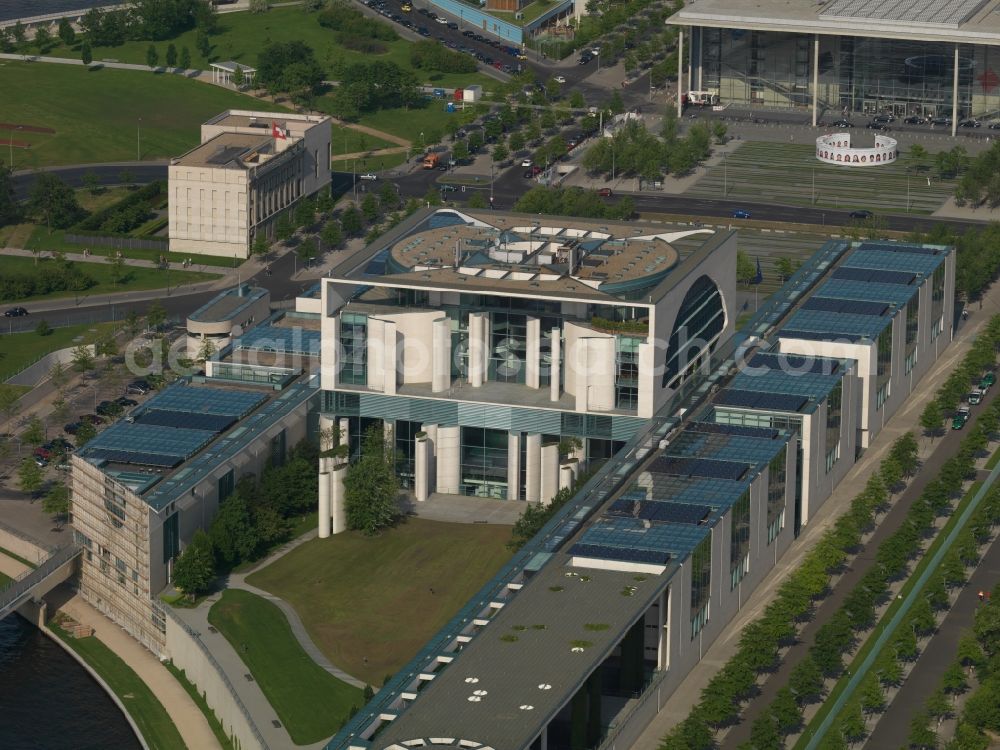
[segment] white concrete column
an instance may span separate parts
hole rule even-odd
[[[560,381],[561,379],[561,368],[560,364],[561,356],[561,343],[560,330],[557,326],[550,330],[551,341],[550,348],[551,354],[550,377],[550,401],[558,401],[561,395]]]
[[[669,651],[669,630],[666,610],[668,605],[670,591],[669,587],[659,596],[658,609],[658,625],[657,629],[658,637],[658,654],[657,663],[658,669],[663,670],[667,668]]]
[[[558,443],[553,443],[541,446],[540,455],[540,499],[543,504],[549,504],[559,488],[559,464]]]
[[[533,317],[528,317],[526,327],[526,386],[536,389],[540,387],[539,376],[541,351],[540,346],[540,319]]]
[[[449,321],[446,317],[433,321],[432,340],[432,392],[437,393],[447,390],[451,382],[451,334]]]
[[[698,90],[704,90],[703,70],[704,64],[703,62],[704,58],[703,46],[704,42],[704,27],[698,27],[698,47],[697,70],[697,86]]]
[[[522,437],[526,440],[525,462],[526,460],[525,500],[529,502],[539,502],[541,497],[540,490],[541,455],[541,434],[528,434]]]
[[[439,426],[437,432],[436,454],[437,458],[437,492],[449,494],[458,494],[461,481],[461,466],[460,443],[461,427],[456,426]]]
[[[483,313],[469,313],[468,364],[469,383],[474,387],[480,387],[486,378],[485,371],[485,364],[487,353],[486,341],[487,325],[487,315]]]
[[[369,316],[367,328],[366,350],[367,360],[367,372],[366,385],[372,390],[384,392],[386,376],[385,347],[384,338],[386,325],[384,321]]]
[[[319,473],[318,491],[318,538],[328,538],[331,533],[331,509],[330,476],[329,472],[324,471]]]
[[[382,342],[383,346],[383,367],[384,371],[383,392],[388,395],[396,395],[398,372],[398,355],[397,326],[394,321],[387,321],[384,325]]]
[[[415,476],[414,481],[415,497],[418,502],[425,502],[429,496],[430,484],[430,442],[425,435],[421,436],[415,437]]]
[[[331,504],[331,534],[338,534],[347,530],[347,525],[345,499],[345,480],[348,464],[344,462],[334,466],[330,474]]]
[[[812,125],[815,129],[818,123],[818,97],[819,87],[818,83],[819,65],[820,35],[815,33],[813,47],[813,56],[812,85],[813,89],[812,106]]]
[[[573,464],[567,464],[560,465],[559,470],[559,490],[568,489],[572,487],[575,477],[574,478]]]
[[[954,50],[953,75],[952,98],[953,96],[952,111],[952,130],[951,134],[953,137],[957,134],[958,118],[958,95],[959,73],[959,44],[956,42]]]
[[[648,418],[652,416],[655,410],[655,394],[658,389],[655,360],[655,346],[651,343],[643,343],[638,346],[638,391],[637,416]]]
[[[519,493],[520,459],[520,434],[515,432],[509,432],[508,437],[507,492],[507,500],[519,500]]]
[[[683,94],[684,44],[684,26],[678,27],[678,67],[677,90],[677,114],[679,118],[683,116]]]

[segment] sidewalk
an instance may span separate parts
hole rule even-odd
[[[182,686],[153,655],[80,597],[75,594],[58,608],[77,621],[93,628],[95,636],[133,669],[163,705],[182,737],[187,747],[192,750],[206,748],[220,748],[219,743],[200,710]]]
[[[186,267],[171,268],[171,270],[199,272],[221,275],[225,275],[235,270],[223,266],[194,263]],[[110,256],[95,254],[87,254],[81,253],[61,253],[69,261],[85,263],[110,263],[115,259]],[[31,250],[13,247],[0,248],[0,255],[7,255],[17,257],[35,258],[35,253]],[[143,268],[158,268],[158,264],[150,260],[124,257],[123,261],[124,265]],[[55,251],[44,250],[39,252],[38,257],[51,256]],[[198,256],[192,256],[193,260]]]
[[[941,357],[913,395],[877,437],[874,443],[827,500],[773,570],[752,595],[751,604],[743,609],[727,626],[665,704],[634,745],[634,750],[656,750],[663,736],[684,719],[697,702],[704,687],[737,651],[742,628],[759,617],[787,576],[799,566],[816,541],[849,507],[851,501],[864,487],[869,477],[896,438],[911,429],[920,435],[919,419],[923,406],[969,349],[975,334],[985,325],[1000,303],[1000,287],[995,286],[987,293],[983,312],[976,309],[959,329],[950,347]],[[925,461],[943,441],[921,441],[920,461]],[[726,738],[719,738],[721,743],[726,743]],[[741,711],[741,722],[745,720]]]

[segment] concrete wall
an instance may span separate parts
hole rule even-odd
[[[49,556],[51,552],[40,545],[24,536],[15,530],[0,523],[0,546],[9,551],[37,565]]]
[[[72,360],[75,347],[69,347],[51,352],[11,377],[6,381],[8,384],[34,387],[47,378],[52,368],[56,363],[69,364]],[[92,355],[94,354],[94,345],[85,345]]]
[[[235,739],[240,750],[267,750],[248,713],[215,660],[196,634],[190,632],[169,613],[167,619],[166,650],[175,667],[184,671],[187,678],[205,697],[206,702],[214,712],[226,734]]]

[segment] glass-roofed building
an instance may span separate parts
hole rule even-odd
[[[400,456],[399,475],[421,502],[432,493],[546,502],[563,486],[567,486],[585,462],[609,458],[734,330],[735,234],[703,230],[666,235],[657,227],[633,223],[425,209],[390,233],[336,268],[321,283],[323,418],[357,452],[362,435],[373,426],[391,430]],[[679,249],[676,240],[691,234],[704,241],[693,250]]]

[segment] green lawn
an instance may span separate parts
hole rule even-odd
[[[412,518],[375,538],[350,531],[328,539],[314,539],[298,547],[247,579],[251,583],[287,600],[294,607],[317,645],[335,665],[372,684],[381,684],[385,676],[402,668],[426,643],[510,557],[505,545],[511,536],[509,526],[441,523]]]
[[[246,12],[227,13],[219,16],[220,32],[210,38],[212,46],[208,57],[203,57],[195,45],[195,30],[186,32],[172,40],[178,52],[186,46],[190,52],[192,68],[208,70],[211,62],[222,60],[235,60],[253,66],[257,65],[260,51],[270,43],[301,40],[313,49],[316,58],[329,75],[337,62],[369,62],[373,59],[393,61],[405,69],[411,69],[409,59],[411,43],[403,38],[388,44],[388,51],[378,56],[342,48],[336,43],[333,32],[319,25],[316,15],[303,13],[300,7],[274,8],[263,15]],[[110,60],[145,65],[149,41],[132,41],[116,47],[93,47],[93,61]],[[496,86],[496,81],[481,74],[427,74],[415,70],[419,81],[447,87],[459,87],[475,84]],[[79,38],[72,49],[61,44],[52,48],[47,55],[79,58]],[[155,44],[162,64],[169,40]]]
[[[15,168],[20,169],[62,164],[136,160],[138,120],[142,159],[148,160],[179,155],[198,144],[202,122],[228,108],[276,110],[280,108],[238,93],[177,76],[109,69],[94,70],[55,64],[0,61],[0,89],[8,122],[53,128],[56,134],[17,131],[13,139],[30,142],[30,148],[14,151]],[[8,135],[13,131],[3,131],[0,136]]]
[[[340,160],[334,159],[331,165],[331,170],[349,172],[356,169],[359,173],[370,171],[380,171],[390,169],[404,163],[407,158],[407,152],[401,152],[385,155],[373,155],[367,158],[360,159]]]
[[[0,554],[5,555],[15,560],[28,567],[33,569],[37,567],[37,565],[26,559],[7,549],[0,547]]]
[[[27,226],[31,233],[23,245],[25,249],[62,252],[67,253],[82,253],[86,245],[67,242],[64,237],[65,230],[49,230],[44,227],[28,225],[20,225]],[[195,255],[167,252],[167,259],[172,264],[179,263],[189,257],[193,258],[197,264],[233,268],[236,264],[233,259],[220,256],[202,255]],[[154,260],[164,253],[151,249],[129,249],[123,252],[127,258]],[[117,250],[106,247],[89,247],[91,255],[105,257],[114,256]],[[174,287],[174,273],[171,269],[171,287]]]
[[[331,152],[334,158],[338,155],[376,150],[399,145],[357,130],[336,124],[332,126],[331,143]]]
[[[446,133],[446,126],[449,121],[457,121],[460,125],[470,122],[476,118],[476,108],[471,106],[453,113],[448,113],[442,100],[427,100],[425,107],[405,109],[401,108],[387,109],[363,116],[360,121],[364,125],[410,140],[418,145],[421,132],[428,133],[435,132],[440,136]],[[329,104],[329,99],[321,98],[316,107],[321,110]]]
[[[50,629],[98,673],[122,702],[135,722],[151,750],[185,750],[185,745],[176,727],[161,703],[133,670],[104,644],[95,637],[72,638],[54,621],[49,623]]]
[[[98,323],[96,324],[85,324],[56,328],[47,336],[40,336],[33,331],[28,332],[0,335],[0,382],[30,365],[49,352],[76,345],[75,339],[81,336],[88,342],[99,333],[113,327],[113,323]]]
[[[553,8],[552,3],[544,0],[537,0],[524,6],[519,11],[522,15],[522,19],[515,18],[515,13],[502,11],[490,10],[489,14],[513,24],[520,24],[529,23]]]
[[[97,284],[79,293],[80,298],[118,292],[166,288],[168,281],[171,289],[182,285],[217,279],[217,274],[189,271],[171,270],[168,279],[165,271],[158,269],[126,266],[127,278],[117,285],[111,282],[111,264],[106,262],[77,262],[77,268],[85,272],[96,280]],[[0,265],[6,273],[29,273],[36,267],[34,258],[6,256],[0,260]],[[73,291],[61,291],[17,300],[5,300],[18,303],[76,296]],[[42,258],[37,262],[41,265],[52,261],[48,258]]]
[[[228,589],[209,611],[209,622],[223,634],[242,658],[292,738],[296,744],[309,744],[329,738],[337,731],[347,718],[352,707],[363,704],[362,691],[338,680],[313,662],[296,640],[284,615],[277,606],[247,591]]]
[[[226,733],[213,710],[209,707],[203,694],[188,680],[184,671],[177,668],[169,660],[163,663],[167,669],[178,681],[203,713],[219,744],[221,750],[235,750],[233,743]]]

